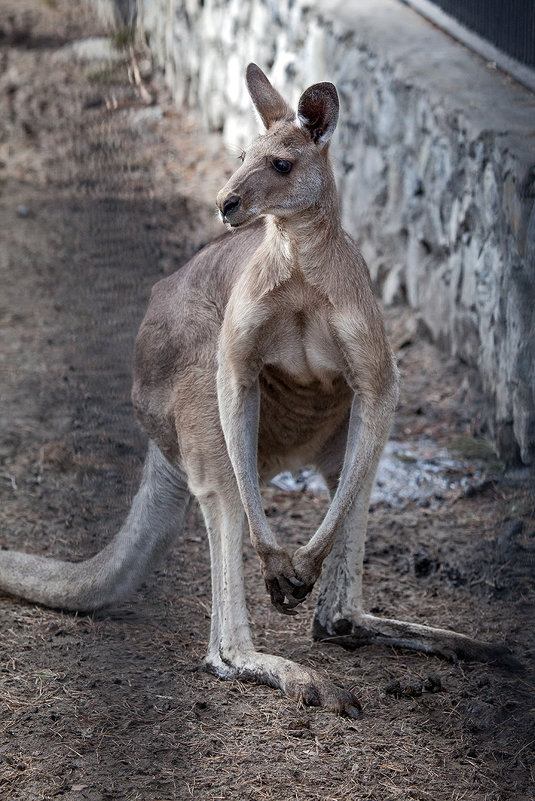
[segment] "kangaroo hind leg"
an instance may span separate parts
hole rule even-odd
[[[314,639],[323,640],[351,649],[371,643],[375,643],[417,650],[452,660],[463,659],[497,663],[513,668],[518,666],[507,648],[501,645],[487,644],[456,632],[435,627],[371,615],[364,612],[362,600],[362,581],[369,502],[378,462],[378,458],[363,483],[338,533],[333,549],[324,563],[319,584],[319,594],[313,624]],[[333,441],[332,447],[326,448],[320,468],[325,476],[332,496],[336,490],[343,452],[341,444]]]
[[[245,516],[237,486],[230,490],[228,484],[224,493],[211,492],[198,495],[209,537],[212,568],[212,612],[210,642],[205,664],[207,669],[221,678],[228,679],[232,678],[271,686],[307,705],[322,706],[334,712],[355,718],[359,715],[360,705],[355,696],[314,671],[282,657],[258,652],[254,647],[247,618],[243,569],[242,542]]]

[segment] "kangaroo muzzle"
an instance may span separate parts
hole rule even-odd
[[[217,199],[217,203],[222,221],[233,225],[233,216],[239,211],[242,206],[242,200],[238,195],[232,194],[227,196],[220,194]]]

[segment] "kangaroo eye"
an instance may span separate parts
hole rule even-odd
[[[272,167],[278,172],[282,174],[287,174],[291,171],[293,164],[289,161],[281,159],[273,158],[271,162]]]

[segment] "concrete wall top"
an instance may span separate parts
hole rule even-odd
[[[446,113],[462,111],[466,125],[470,125],[474,136],[489,130],[504,137],[520,158],[531,165],[535,162],[535,95],[516,81],[455,40],[414,11],[397,0],[318,0],[307,5],[314,7],[319,16],[329,21],[345,35],[352,36],[359,47],[368,48],[383,60],[405,84],[410,83],[435,97],[443,104]]]

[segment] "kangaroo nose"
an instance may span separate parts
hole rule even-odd
[[[241,197],[234,195],[232,195],[223,202],[222,212],[225,217],[227,217],[234,212],[240,207],[241,203]]]

